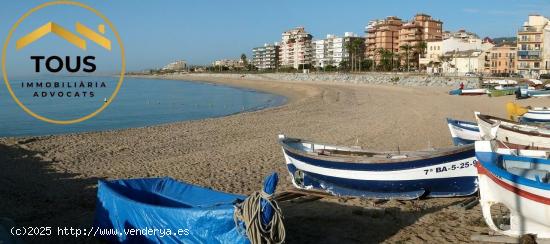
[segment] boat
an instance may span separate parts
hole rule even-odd
[[[550,95],[550,89],[535,89],[531,87],[527,87],[529,88],[521,88],[520,92],[522,97],[549,97]]]
[[[164,177],[160,178],[127,179],[115,180],[100,180],[98,185],[97,200],[94,224],[96,235],[110,242],[165,243],[250,243],[248,236],[242,229],[250,226],[234,219],[235,212],[240,208],[240,203],[247,200],[246,196],[242,195],[226,193]],[[260,203],[261,209],[260,216],[256,216],[264,223],[271,224],[277,213],[278,209],[274,209],[272,203],[261,198]],[[278,181],[277,174],[271,174],[264,182],[264,191],[268,194],[273,194]],[[128,234],[128,230],[134,230],[134,234]],[[268,228],[267,235],[271,233]]]
[[[475,143],[478,162],[476,166],[479,180],[480,202],[484,219],[488,226],[497,233],[515,237],[519,237],[525,234],[533,234],[540,238],[550,238],[550,159],[537,158],[520,156],[499,154],[493,150],[486,141],[479,141]],[[504,205],[509,211],[509,223],[497,225],[493,219],[492,206],[498,207]]]
[[[480,136],[479,129],[476,123],[472,122],[458,120],[447,118],[447,122],[451,135],[453,143],[456,146],[471,144],[478,140],[481,140]]]
[[[518,82],[514,80],[489,80],[487,81],[483,81],[483,87],[489,87],[489,96],[494,97],[509,95],[514,95],[516,90],[518,86]]]
[[[517,120],[521,122],[528,123],[545,123],[550,122],[550,107],[529,107],[531,106],[523,107],[513,102],[509,102],[506,106],[507,112],[511,120]]]
[[[499,89],[489,90],[489,96],[492,97],[497,97],[510,95],[514,95],[517,89],[518,88],[502,88],[504,89]]]
[[[546,123],[550,122],[550,108],[546,108],[542,109],[529,109],[529,111],[521,116],[520,119],[521,122],[529,123],[533,122],[534,123]]]
[[[452,95],[473,96],[474,95],[484,95],[489,93],[487,89],[483,88],[473,88],[471,89],[457,89],[449,91],[449,94]]]
[[[380,199],[398,199],[407,200],[420,198],[465,196],[473,194],[477,191],[477,183],[476,172],[473,166],[475,158],[473,145],[466,145],[458,147],[412,151],[381,152],[364,150],[360,148],[328,145],[279,135],[279,142],[282,147],[287,167],[295,187],[302,190],[324,191],[336,196],[343,196]]]
[[[489,93],[487,89],[481,88],[477,89],[462,89],[461,95],[484,95]]]
[[[510,120],[500,118],[488,115],[485,115],[475,112],[476,117],[480,131],[481,138],[484,140],[496,140],[503,147],[515,149],[531,149],[535,150],[540,149],[550,149],[550,129],[534,124],[523,124]]]

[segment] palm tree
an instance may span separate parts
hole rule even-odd
[[[361,71],[361,64],[363,59],[364,49],[363,49],[365,44],[363,39],[354,39],[352,43],[352,46],[354,50],[355,56],[355,64],[357,68],[355,69]]]
[[[420,62],[421,54],[422,56],[425,52],[427,48],[427,43],[423,41],[417,42],[414,48],[418,54],[417,65],[418,70],[420,70]]]
[[[381,48],[382,49],[378,49],[377,51],[381,58],[381,60],[380,64],[384,70],[391,70],[391,61],[393,58],[393,53],[387,49]]]
[[[242,53],[240,58],[242,62],[244,67],[245,67],[249,66],[247,64],[247,56],[243,53]]]
[[[354,50],[353,43],[351,42],[346,42],[345,45],[345,47],[348,53],[350,61],[349,62],[350,67],[350,71],[353,72],[354,62]]]
[[[410,69],[409,62],[409,53],[412,49],[412,48],[409,44],[405,44],[401,46],[400,45],[400,49],[404,51],[405,51],[405,55],[407,70],[408,73]]]

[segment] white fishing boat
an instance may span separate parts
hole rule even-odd
[[[478,171],[480,198],[480,203],[485,221],[490,228],[500,234],[517,237],[527,234],[533,234],[540,238],[550,238],[550,159],[546,159],[511,155],[505,155],[497,153],[488,141],[477,141],[475,144],[476,156],[478,160],[476,167]],[[509,210],[509,222],[496,224],[494,220],[492,206],[499,206],[499,204]]]
[[[456,146],[470,144],[474,143],[476,141],[481,139],[478,127],[476,123],[472,122],[458,120],[447,118],[447,122],[451,135],[452,140],[454,145]]]
[[[481,137],[484,140],[496,140],[505,147],[516,149],[550,149],[550,129],[544,127],[539,125],[527,124],[522,124],[513,121],[482,114],[475,112],[476,117],[480,131]]]
[[[324,191],[337,196],[348,196],[381,199],[414,199],[422,197],[446,197],[465,196],[473,194],[477,191],[477,182],[476,171],[473,165],[475,160],[473,144],[456,147],[424,150],[418,151],[370,151],[355,147],[338,146],[319,143],[279,135],[279,142],[282,147],[288,170],[291,176],[293,185],[299,189]]]

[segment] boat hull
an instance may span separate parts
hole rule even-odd
[[[448,125],[451,135],[453,143],[456,146],[471,144],[476,141],[481,139],[479,132],[479,128],[478,128],[477,124],[469,122],[456,120],[447,118]]]
[[[135,179],[104,181],[99,181],[94,226],[98,231],[97,236],[113,243],[244,243],[250,243],[246,235],[242,234],[235,224],[234,215],[234,202],[244,200],[245,196],[215,191],[210,189],[182,182],[169,178],[146,178],[144,179]],[[149,229],[166,230],[181,234],[165,235],[157,231],[151,234],[138,234],[126,235],[125,231],[130,229],[143,230]],[[187,234],[182,233],[187,228]]]
[[[529,173],[523,173],[519,175],[511,174],[507,170],[503,169],[503,165],[511,164],[509,170],[519,166],[546,172],[550,169],[549,159],[541,159],[511,156],[512,155],[505,156],[495,153],[490,147],[488,141],[476,142],[476,155],[479,161],[476,167],[478,171],[480,198],[480,202],[484,218],[488,226],[495,231],[501,234],[517,237],[526,234],[536,234],[538,238],[550,238],[550,184],[541,182],[548,179],[542,179],[531,176],[532,179],[524,178]],[[491,206],[497,204],[502,204],[510,210],[510,226],[506,229],[501,228],[494,223],[491,213]],[[507,162],[502,162],[503,158],[511,160]]]
[[[499,125],[486,119],[482,119],[476,114],[481,137],[482,139],[489,140],[495,139],[508,147],[515,149],[526,149],[530,148],[539,149],[550,149],[550,136],[539,133],[534,133],[519,130],[518,128],[525,128],[542,129],[544,128],[530,125],[526,125],[518,124],[512,121],[500,120],[513,125],[511,126],[507,126]]]
[[[380,199],[414,199],[422,197],[446,197],[465,196],[473,194],[477,191],[477,180],[474,164],[475,160],[473,148],[451,156],[429,159],[422,161],[395,163],[381,163],[367,164],[355,163],[351,167],[348,163],[343,167],[341,162],[333,162],[309,157],[297,154],[282,147],[287,167],[295,187],[307,190],[322,190],[338,196],[349,196]]]
[[[530,110],[522,116],[521,119],[522,122],[550,122],[550,110],[546,111],[534,111]]]
[[[486,89],[463,89],[460,95],[465,96],[485,95],[488,94],[488,90]]]

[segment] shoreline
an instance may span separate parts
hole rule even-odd
[[[199,119],[194,119],[175,121],[161,123],[142,126],[129,127],[125,128],[111,128],[88,131],[74,132],[59,133],[40,135],[31,135],[9,136],[0,136],[0,138],[11,139],[39,138],[43,137],[56,136],[70,135],[77,134],[84,134],[100,132],[114,132],[122,130],[133,129],[139,129],[172,124],[177,123],[181,123],[193,121],[200,121],[204,120],[222,118],[237,115],[243,113],[247,113],[260,111],[283,106],[290,102],[290,98],[282,94],[273,93],[268,90],[261,90],[243,86],[233,85],[227,85],[222,82],[195,80],[178,79],[174,79],[159,77],[135,76],[127,76],[129,77],[139,79],[150,79],[165,80],[180,81],[198,83],[202,83],[215,86],[224,86],[232,88],[246,90],[252,92],[277,95],[281,97],[281,102],[279,102],[273,106],[262,106],[258,108],[256,107],[238,112],[231,113],[220,116],[211,117],[207,117]]]
[[[344,145],[355,145],[374,150],[391,150],[399,146],[402,150],[415,150],[430,147],[442,147],[452,145],[445,117],[472,120],[474,110],[504,117],[506,101],[514,101],[514,97],[464,97],[447,95],[442,87],[408,87],[364,84],[365,85],[213,78],[209,81],[288,95],[288,102],[281,106],[223,117],[119,130],[11,139],[0,137],[0,182],[5,188],[0,194],[0,216],[12,219],[20,226],[79,226],[89,228],[93,221],[97,180],[108,179],[150,177],[168,177],[232,193],[247,194],[261,187],[263,177],[272,172],[280,173],[278,191],[292,188],[281,150],[277,142],[277,134],[283,133],[289,136]],[[287,242],[310,243],[341,241],[353,243],[369,240],[376,242],[451,242],[468,241],[471,234],[487,231],[479,206],[458,212],[452,206],[465,198],[447,198],[416,201],[393,201],[383,202],[356,199],[325,200],[297,205],[282,204],[287,230]],[[523,105],[541,106],[548,103],[548,99],[530,99],[518,102]],[[335,233],[327,238],[326,232]]]

